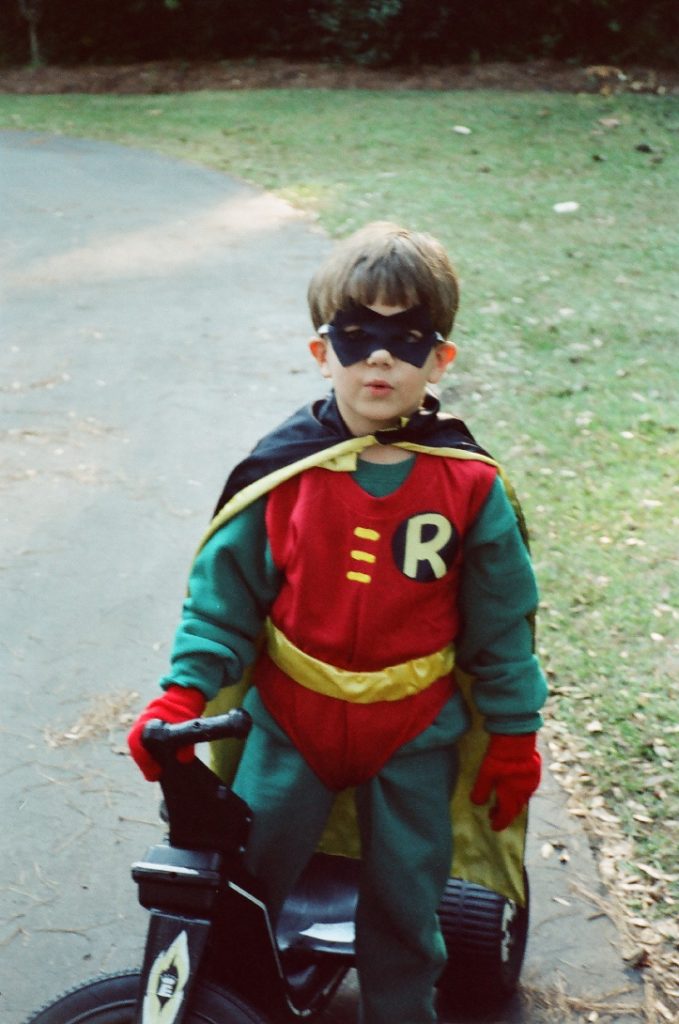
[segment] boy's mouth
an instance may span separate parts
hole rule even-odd
[[[393,390],[393,386],[386,381],[381,379],[375,379],[367,382],[366,386],[371,393],[376,395],[389,393]]]

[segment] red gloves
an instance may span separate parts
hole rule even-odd
[[[489,745],[470,795],[471,801],[478,805],[485,804],[495,790],[495,802],[488,813],[493,831],[500,831],[508,827],[526,804],[539,785],[541,773],[541,758],[536,748],[536,733],[517,735],[491,734]]]
[[[133,758],[148,781],[158,781],[161,775],[161,768],[144,747],[141,738],[144,727],[148,721],[155,719],[172,724],[183,722],[201,716],[206,704],[206,698],[197,688],[190,688],[172,684],[167,689],[164,695],[151,701],[143,711],[128,734],[128,744]],[[193,746],[178,750],[176,757],[179,761],[185,763],[193,759],[195,755]]]

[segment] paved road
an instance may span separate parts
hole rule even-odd
[[[15,1024],[52,995],[98,972],[137,964],[146,924],[129,877],[129,864],[157,839],[155,788],[144,784],[124,752],[125,716],[145,703],[163,671],[192,553],[229,466],[288,411],[319,393],[319,382],[304,345],[309,330],[305,308],[305,284],[329,243],[313,224],[279,201],[215,172],[122,147],[41,135],[0,132],[3,303],[0,392],[0,493],[2,497],[0,684],[2,690],[0,1020]],[[559,988],[593,1006],[624,989],[631,1009],[605,1017],[619,1023],[640,1019],[641,989],[623,967],[614,926],[583,893],[600,891],[585,837],[550,777],[534,803],[528,862],[533,892],[532,928],[524,974],[526,989],[501,1018],[506,1024],[565,1020],[550,993]],[[325,1020],[345,1024],[355,1019],[355,991],[350,980]],[[540,853],[547,841],[569,850],[568,864]]]

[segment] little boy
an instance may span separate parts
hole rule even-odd
[[[308,300],[316,334],[310,351],[333,389],[328,397],[297,413],[261,442],[228,480],[210,530],[195,561],[163,696],[153,700],[130,732],[130,749],[148,779],[158,778],[158,768],[140,743],[141,730],[150,717],[175,722],[199,715],[221,687],[236,683],[253,662],[252,685],[244,701],[254,720],[233,786],[255,813],[247,854],[249,869],[266,885],[272,907],[279,908],[319,842],[336,794],[353,786],[361,844],[361,866],[356,941],[362,1024],[428,1024],[436,1019],[433,991],[446,957],[436,913],[451,866],[451,798],[457,774],[457,744],[470,719],[453,671],[455,664],[474,677],[474,701],[489,734],[488,747],[470,797],[477,804],[488,802],[492,829],[506,829],[538,786],[541,765],[534,741],[547,688],[534,653],[531,620],[538,598],[529,556],[496,467],[460,422],[442,413],[428,386],[438,383],[457,352],[449,338],[458,304],[457,278],[446,254],[436,239],[386,223],[370,224],[339,245],[311,280]]]

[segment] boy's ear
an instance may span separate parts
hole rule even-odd
[[[309,349],[313,357],[318,364],[324,377],[329,377],[330,375],[327,358],[327,341],[323,339],[316,337],[309,342]]]
[[[441,377],[446,369],[454,360],[457,354],[457,348],[455,344],[449,341],[445,341],[436,346],[434,350],[435,359],[429,379],[429,383],[436,383]]]

